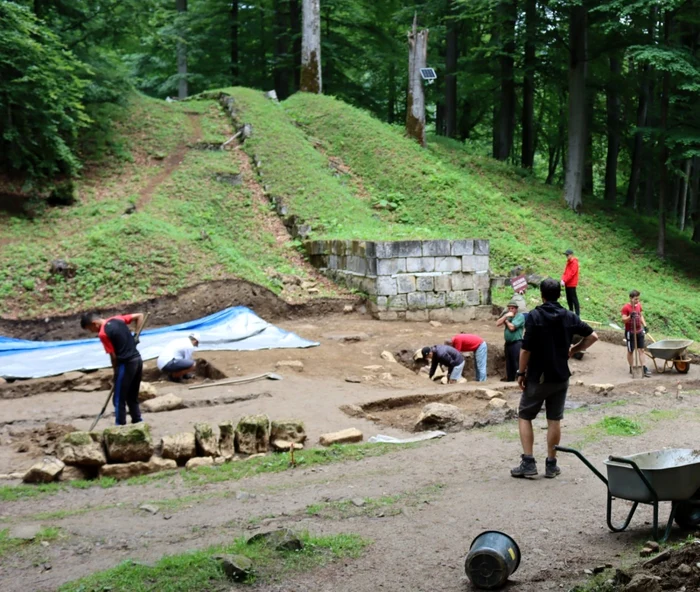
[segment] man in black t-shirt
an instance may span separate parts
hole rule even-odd
[[[559,444],[561,436],[560,426],[571,373],[568,367],[568,359],[576,353],[584,351],[599,339],[596,333],[574,313],[566,310],[557,302],[561,294],[560,282],[548,277],[539,285],[543,303],[528,314],[519,362],[518,382],[523,391],[519,406],[519,431],[523,452],[520,465],[511,470],[512,477],[529,477],[537,475],[536,462],[533,455],[534,437],[532,421],[545,404],[548,424],[546,469],[545,477],[553,478],[560,474],[554,447]],[[583,336],[582,340],[572,346],[574,335]]]
[[[104,347],[105,352],[109,354],[114,372],[114,401],[116,421],[116,425],[126,425],[126,411],[127,405],[133,424],[142,421],[138,399],[143,365],[141,356],[136,347],[137,342],[127,326],[136,322],[136,333],[140,330],[144,322],[144,315],[140,313],[130,314],[112,317],[105,319],[94,313],[85,313],[81,319],[81,327],[87,330],[97,334]]]

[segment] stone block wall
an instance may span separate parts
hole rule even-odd
[[[311,263],[334,281],[369,294],[371,314],[382,320],[416,320],[464,321],[474,319],[480,307],[490,307],[489,241],[480,239],[457,240],[362,241],[344,240],[325,240],[307,241],[306,247]]]

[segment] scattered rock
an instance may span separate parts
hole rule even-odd
[[[73,382],[83,378],[87,375],[78,371],[74,371],[70,372],[62,373],[61,378],[68,382]]]
[[[357,333],[347,334],[324,334],[323,337],[327,339],[341,342],[350,343],[365,341],[369,340],[371,338],[368,334],[361,332]]]
[[[486,388],[481,387],[475,389],[472,391],[475,397],[478,399],[490,400],[496,398],[502,398],[504,394],[498,391]]]
[[[296,360],[281,360],[276,363],[276,369],[289,369],[293,370],[297,372],[303,372],[304,368],[303,362]]]
[[[340,410],[352,417],[365,417],[365,412],[359,405],[351,404],[341,405]]]
[[[498,398],[494,398],[489,401],[489,407],[496,409],[502,409],[508,406],[508,402],[503,399],[496,397]]]
[[[194,432],[186,432],[168,436],[164,436],[161,441],[162,456],[166,459],[171,459],[177,462],[183,462],[188,460],[196,455],[196,441]]]
[[[239,554],[235,555],[216,556],[216,558],[220,563],[223,570],[228,578],[233,581],[240,582],[245,580],[253,573],[253,563],[248,557]]]
[[[80,392],[94,392],[102,389],[102,386],[100,382],[90,382],[88,383],[79,385],[72,387],[72,390]]]
[[[148,461],[153,453],[153,446],[150,431],[148,424],[141,422],[141,423],[104,429],[104,442],[107,452],[107,458],[110,463],[128,463],[140,461]]]
[[[354,306],[349,304],[344,306],[343,311],[345,313],[352,313],[354,310]]]
[[[29,541],[34,540],[42,530],[42,525],[18,525],[10,528],[8,535],[9,539],[15,539]]]
[[[584,381],[580,380],[576,380],[574,384],[576,385],[574,386],[584,386]]]
[[[687,576],[691,574],[692,572],[692,568],[688,565],[684,563],[681,563],[676,569],[677,573],[683,576]]]
[[[393,380],[393,376],[391,373],[387,372],[386,373],[382,373],[379,378],[380,378],[380,380],[390,381]]]
[[[148,462],[139,461],[115,464],[107,464],[100,467],[99,473],[100,477],[112,477],[118,480],[121,480],[133,477],[157,472],[165,470],[173,470],[177,469],[177,463],[173,460],[156,457],[152,457]]]
[[[245,454],[249,454],[266,453],[269,449],[269,438],[271,430],[270,419],[265,415],[254,415],[250,416],[245,416],[239,420],[235,433],[235,445],[238,452]]]
[[[52,457],[46,457],[40,462],[33,465],[22,478],[25,483],[47,483],[52,481],[57,478],[66,465],[63,462],[56,458]]]
[[[654,394],[656,394],[658,395],[666,393],[667,391],[666,387],[659,385],[654,390]]]
[[[279,452],[283,452],[291,450],[293,448],[296,450],[300,450],[304,448],[304,444],[293,442],[286,440],[276,439],[271,442],[272,449]]]
[[[642,563],[644,567],[647,567],[661,563],[671,558],[672,554],[671,549],[668,549]]]
[[[236,499],[239,501],[246,501],[248,500],[256,497],[256,494],[251,493],[244,491],[240,491],[236,493]]]
[[[288,551],[294,551],[303,549],[304,545],[295,533],[289,529],[284,528],[271,531],[263,532],[257,534],[248,539],[247,544],[252,544],[264,541],[269,546],[279,551],[285,550]]]
[[[75,264],[66,261],[61,259],[51,261],[49,271],[50,275],[55,276],[60,276],[65,279],[69,279],[74,278],[77,272],[77,268]]]
[[[57,447],[57,455],[60,460],[66,464],[72,465],[89,466],[94,466],[98,467],[106,464],[107,459],[103,449],[102,438],[102,434],[95,432],[76,431],[65,435]]]
[[[441,403],[430,403],[424,406],[418,419],[414,427],[414,431],[421,431],[438,429],[448,431],[458,431],[462,429],[464,418],[462,411],[457,406]]]
[[[345,382],[352,383],[361,383],[362,381],[363,380],[359,377],[353,376],[348,376],[346,377],[345,378]]]
[[[593,574],[598,574],[603,572],[604,570],[605,572],[606,566],[604,565],[599,565],[595,567],[592,569]]]
[[[210,456],[204,457],[195,457],[188,460],[185,466],[186,470],[191,470],[199,467],[206,466],[214,466],[214,458]]]
[[[640,557],[648,557],[653,554],[653,550],[651,548],[647,547],[643,547],[640,551],[639,553]]]
[[[589,386],[589,389],[592,393],[597,394],[607,395],[609,393],[615,388],[613,384],[609,384],[593,384]]]
[[[224,457],[232,457],[235,452],[235,437],[233,425],[231,421],[226,421],[219,424],[219,442],[218,444],[219,454]]]
[[[210,424],[203,422],[194,425],[196,443],[198,454],[201,456],[205,456],[214,457],[219,455],[217,438]]]
[[[634,575],[630,582],[623,588],[623,592],[661,592],[662,588],[661,585],[661,577],[646,574],[640,573],[635,575]]]
[[[391,352],[385,350],[381,352],[380,357],[388,362],[393,363],[398,363],[394,356]]]
[[[359,430],[355,428],[350,428],[332,433],[328,433],[321,435],[319,441],[322,446],[330,446],[336,444],[355,443],[363,440],[363,433]]]
[[[6,474],[0,474],[0,480],[9,480],[22,479],[24,475],[24,473],[16,472],[12,473]]]
[[[183,399],[171,393],[165,395],[156,397],[145,401],[141,406],[142,411],[155,413],[185,408],[184,407]]]
[[[382,370],[384,367],[381,365],[371,365],[367,366],[364,366],[363,369],[371,371],[375,371]]]
[[[357,507],[362,507],[366,505],[366,503],[365,499],[361,498],[353,498],[351,501],[352,504]]]
[[[157,397],[157,391],[154,385],[150,383],[141,381],[140,388],[138,397],[139,403]]]
[[[439,321],[433,320],[429,322],[431,326],[436,327],[441,327],[442,325],[443,324]]]
[[[159,512],[159,508],[157,506],[150,504],[144,504],[140,506],[139,505],[139,509],[147,512],[153,515],[157,514]]]

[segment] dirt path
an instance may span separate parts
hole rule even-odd
[[[522,565],[513,577],[517,591],[532,592],[566,589],[586,577],[582,571],[609,562],[617,566],[635,556],[639,544],[650,538],[650,509],[641,507],[628,532],[612,535],[605,526],[605,491],[602,484],[575,458],[561,457],[562,475],[559,479],[514,480],[508,475],[521,453],[514,421],[498,426],[455,433],[442,439],[375,458],[250,477],[240,481],[196,485],[177,476],[137,486],[121,485],[108,489],[71,490],[43,498],[4,503],[0,512],[0,529],[25,523],[60,527],[61,536],[47,546],[3,558],[0,574],[6,591],[51,590],[66,581],[116,565],[129,558],[151,563],[166,554],[185,552],[273,526],[288,526],[317,534],[356,533],[374,541],[363,557],[259,588],[271,592],[298,590],[364,592],[377,591],[461,591],[468,589],[462,564],[472,538],[485,529],[505,530],[515,538],[523,551]],[[367,402],[389,396],[444,392],[461,388],[436,386],[397,364],[381,360],[380,352],[441,341],[455,328],[406,323],[378,323],[352,314],[285,322],[282,327],[321,342],[320,348],[206,355],[233,376],[274,369],[277,360],[302,360],[305,368],[300,374],[286,372],[283,381],[190,391],[179,385],[159,384],[161,392],[172,391],[191,400],[257,393],[259,398],[225,406],[203,407],[149,415],[155,436],[187,429],[196,421],[235,420],[244,413],[265,412],[274,417],[298,416],[306,422],[311,444],[322,432],[356,425],[368,436],[378,433],[400,435],[404,432],[363,419],[350,418],[338,409],[341,404]],[[695,367],[681,381],[685,398],[676,399],[677,374],[629,382],[622,347],[600,342],[574,368],[574,379],[585,383],[571,388],[570,401],[588,406],[567,414],[563,423],[564,443],[577,443],[600,469],[606,455],[632,453],[667,446],[697,448],[698,371]],[[90,420],[74,418],[98,408],[105,393],[65,393],[46,393],[20,400],[0,400],[0,417],[31,423],[48,415],[84,428]],[[307,511],[309,505],[356,498],[375,498],[395,494],[399,501],[382,511],[358,509],[350,515],[325,518]],[[646,430],[637,437],[615,437],[593,432],[591,426],[610,414],[638,418]],[[11,425],[0,430],[0,471],[29,461],[7,444]],[[486,320],[468,327],[496,345],[501,337]],[[587,386],[600,381],[617,384],[608,398],[591,393]],[[544,448],[544,420],[536,421],[536,455],[541,460]],[[164,504],[157,515],[147,514],[138,506],[149,501]],[[359,342],[338,340],[338,326],[345,334],[366,334]],[[369,376],[359,384],[344,382],[345,375]],[[45,512],[64,512],[63,517],[36,517]],[[496,389],[504,385],[495,376],[487,383]],[[506,390],[508,400],[517,400],[517,390]],[[669,392],[656,396],[654,388],[663,385]],[[382,370],[365,370],[377,364]]]

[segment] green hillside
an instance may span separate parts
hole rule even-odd
[[[330,97],[298,94],[278,105],[254,90],[225,89],[235,98],[236,124],[251,123],[254,132],[240,150],[203,150],[196,142],[221,143],[231,136],[234,127],[216,101],[203,99],[171,104],[135,95],[118,128],[120,134],[105,162],[90,166],[79,184],[79,206],[48,209],[34,219],[1,217],[0,237],[0,315],[23,318],[102,305],[111,305],[176,292],[183,287],[212,279],[239,277],[281,293],[279,274],[305,277],[309,270],[298,258],[299,241],[281,240],[272,225],[277,222],[271,206],[262,199],[262,188],[285,203],[288,213],[312,225],[312,238],[402,239],[407,238],[486,238],[491,240],[492,272],[505,275],[517,264],[539,274],[558,277],[564,266],[563,250],[572,247],[581,261],[582,317],[599,321],[616,320],[631,288],[640,289],[653,334],[700,336],[694,313],[700,303],[695,287],[700,276],[699,247],[669,228],[668,261],[662,262],[655,257],[656,224],[630,211],[604,209],[600,201],[589,199],[581,216],[565,208],[558,189],[546,186],[499,162],[469,154],[461,144],[443,139],[430,141],[427,150],[404,138],[402,129],[384,124],[365,113]],[[64,258],[77,266],[75,278],[49,283],[49,261]],[[242,184],[233,186],[217,180],[217,173],[242,174]],[[504,303],[508,296],[506,289],[493,295],[496,302]],[[262,175],[256,179],[248,162],[258,162]],[[122,215],[130,202],[138,205],[135,214]]]

